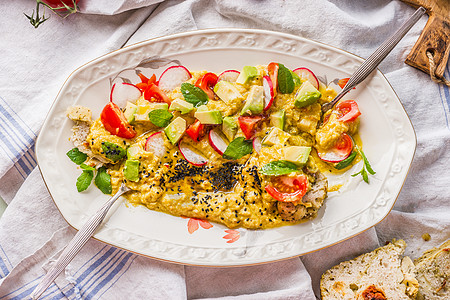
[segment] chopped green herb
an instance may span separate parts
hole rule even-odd
[[[341,161],[334,166],[335,168],[339,170],[343,169],[347,167],[352,163],[355,158],[357,154],[357,152],[353,151],[347,158]]]
[[[253,149],[252,142],[253,141],[247,140],[246,141],[244,137],[238,137],[231,142],[223,154],[224,159],[239,159],[244,156],[251,153]]]
[[[285,94],[289,94],[293,92],[295,87],[295,85],[293,77],[290,70],[283,65],[284,64],[278,63],[279,67],[277,79],[278,81],[278,86],[280,93]]]
[[[87,189],[91,183],[94,175],[94,172],[91,170],[83,170],[82,174],[77,178],[76,186],[79,193]]]
[[[98,169],[97,174],[94,181],[95,185],[105,194],[111,194],[112,190],[111,182],[111,178],[109,174],[107,173],[106,169],[107,168],[103,166]]]
[[[87,157],[87,155],[79,150],[78,148],[74,148],[70,150],[65,154],[76,164],[79,165],[86,161]]]
[[[202,105],[206,105],[208,103],[209,99],[207,95],[203,90],[196,86],[192,84],[188,83],[182,83],[181,86],[181,91],[186,101],[194,105],[194,107],[198,107]]]
[[[293,163],[288,161],[280,160],[278,161],[273,161],[261,167],[259,172],[264,175],[270,175],[274,176],[283,175],[298,171],[298,167]]]
[[[361,148],[355,144],[355,148],[359,155],[363,158],[363,162],[364,162],[362,170],[360,172],[350,175],[353,177],[354,177],[360,174],[363,178],[363,180],[367,183],[369,183],[368,174],[374,175],[376,173],[372,168],[367,158]]]
[[[157,109],[150,111],[148,114],[150,122],[159,127],[166,127],[170,122],[170,121],[173,117],[173,116],[168,110],[164,109]]]
[[[89,171],[89,170],[91,171],[95,171],[95,168],[90,166],[83,163],[80,165],[81,169]]]
[[[116,162],[126,156],[126,150],[116,144],[109,142],[102,142],[102,149],[106,157],[114,162]]]

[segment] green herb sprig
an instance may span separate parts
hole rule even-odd
[[[367,158],[362,150],[359,146],[355,144],[355,148],[358,153],[363,159],[363,167],[361,171],[350,176],[354,177],[360,174],[362,174],[361,175],[363,179],[366,183],[369,183],[369,179],[368,176],[369,174],[373,175],[377,173],[372,169],[372,168]]]

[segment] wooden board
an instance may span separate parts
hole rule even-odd
[[[419,38],[406,59],[406,63],[423,71],[429,74],[430,70],[429,59],[426,54],[427,50],[433,54],[436,67],[436,71],[435,73],[437,77],[442,77],[444,73],[450,54],[450,0],[400,0],[415,7],[423,6],[427,11],[429,18]]]

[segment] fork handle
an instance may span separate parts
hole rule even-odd
[[[116,200],[123,194],[130,190],[126,187],[122,186],[117,193],[112,196],[81,228],[65,248],[60,256],[40,282],[31,294],[31,299],[38,299],[42,294],[73,259],[87,242],[101,223],[109,210]]]
[[[419,7],[411,17],[389,38],[380,45],[360,66],[353,74],[340,93],[330,102],[322,106],[322,111],[325,112],[332,108],[343,96],[360,83],[370,75],[376,68],[392,50],[404,36],[421,17],[426,11],[424,7]]]

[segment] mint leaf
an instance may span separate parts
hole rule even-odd
[[[264,175],[272,175],[274,176],[283,175],[298,171],[298,167],[293,163],[288,161],[280,160],[278,161],[273,161],[261,167],[259,173],[263,174]]]
[[[77,178],[76,186],[79,193],[87,189],[91,183],[93,178],[94,174],[92,170],[83,170],[82,174]]]
[[[123,158],[126,154],[126,150],[116,144],[109,142],[102,142],[102,149],[106,157],[114,162],[116,162]]]
[[[169,125],[170,121],[173,117],[173,116],[168,110],[164,109],[157,109],[149,112],[148,114],[150,122],[159,127],[165,127]]]
[[[196,86],[192,84],[188,83],[182,83],[181,86],[181,91],[186,101],[194,105],[194,107],[198,107],[201,105],[205,105],[208,103],[209,99],[207,95],[203,90]]]
[[[277,79],[278,81],[278,86],[280,93],[285,94],[289,94],[293,92],[295,87],[295,85],[293,77],[290,70],[283,65],[284,64],[278,63],[279,67]]]
[[[99,168],[96,176],[94,182],[97,187],[105,194],[112,194],[111,177],[107,172],[105,166]]]
[[[79,150],[78,148],[74,148],[70,150],[65,154],[70,158],[70,160],[73,162],[78,165],[82,164],[87,159],[87,155]]]
[[[347,167],[352,163],[355,158],[357,154],[357,152],[353,151],[347,158],[337,163],[334,167],[339,170],[343,169]]]
[[[238,137],[231,142],[223,154],[224,159],[239,159],[244,156],[251,153],[253,149],[252,142],[251,140],[247,140],[246,141],[244,137]]]
[[[81,169],[85,170],[89,170],[94,171],[95,169],[95,168],[90,166],[83,163],[80,165]]]

